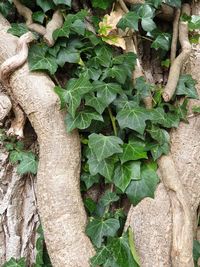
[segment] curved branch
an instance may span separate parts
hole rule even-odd
[[[177,43],[178,37],[179,25],[180,13],[180,9],[176,9],[175,14],[174,20],[173,23],[173,33],[171,47],[171,52],[170,56],[171,64],[173,63],[176,57]]]
[[[78,133],[75,131],[69,134],[66,133],[66,128],[61,111],[58,96],[53,92],[54,84],[47,75],[37,72],[30,73],[26,63],[24,66],[15,72],[10,79],[10,85],[12,89],[12,95],[15,100],[24,110],[37,134],[40,148],[39,165],[37,176],[37,196],[39,212],[44,230],[45,239],[47,247],[53,266],[60,267],[90,267],[89,260],[95,252],[88,237],[84,233],[87,218],[84,209],[80,193],[79,175],[80,171],[80,143]],[[0,64],[15,54],[18,38],[14,37],[7,33],[6,20],[0,15],[0,32],[1,36],[0,49]]]
[[[58,11],[55,11],[53,15],[51,20],[49,22],[46,27],[46,34],[44,36],[44,40],[48,45],[49,46],[53,46],[55,42],[55,40],[53,38],[53,32],[57,29],[62,27],[63,23],[63,17],[61,12],[59,11],[61,10],[56,10]]]
[[[185,62],[189,57],[191,52],[191,45],[188,38],[188,22],[180,21],[179,26],[179,40],[181,44],[182,50],[182,51],[172,64],[170,69],[168,81],[163,93],[163,98],[166,102],[170,101],[176,89],[182,67]],[[191,11],[190,6],[189,4],[183,4],[182,9],[182,14],[184,14],[184,13],[189,16]]]

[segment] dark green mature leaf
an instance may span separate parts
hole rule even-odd
[[[96,57],[96,58],[99,64],[105,67],[109,67],[111,63],[111,59],[113,55],[112,54],[112,49],[110,47],[106,46],[99,46],[95,49]]]
[[[72,130],[77,128],[82,130],[88,128],[90,125],[92,121],[92,120],[103,121],[103,117],[96,112],[92,109],[88,108],[87,110],[87,108],[82,111],[79,111],[75,117],[74,119],[71,114],[68,113],[66,116],[65,120],[67,131],[68,132],[72,131]]]
[[[129,53],[125,53],[117,56],[113,58],[113,65],[119,65],[126,70],[127,74],[131,77],[133,71],[136,63],[136,58],[137,58],[136,54],[132,52],[127,52]]]
[[[141,96],[141,98],[144,98],[150,95],[151,93],[151,84],[147,83],[144,78],[143,76],[140,76],[142,77],[136,78],[135,82],[135,86],[134,86],[137,91],[137,94]]]
[[[75,49],[67,49],[63,47],[64,48],[61,48],[58,54],[56,59],[56,63],[60,66],[63,67],[66,62],[71,63],[78,63],[80,60],[80,56],[79,52]]]
[[[115,185],[123,192],[125,192],[126,189],[132,180],[139,180],[140,178],[140,168],[141,162],[134,161],[130,161],[122,165],[118,165],[115,171],[113,180]]]
[[[6,17],[8,16],[11,11],[12,11],[13,7],[11,3],[8,2],[10,1],[4,1],[6,2],[1,2],[0,5],[0,14],[1,12],[3,16]]]
[[[53,2],[51,1],[53,0],[36,0],[37,5],[41,7],[45,13],[46,12],[49,10],[54,8],[55,6]]]
[[[86,232],[87,234],[91,239],[93,243],[96,247],[100,248],[103,241],[103,237],[111,236],[112,238],[116,233],[117,231],[120,227],[119,221],[116,219],[109,219],[105,220],[99,219],[92,219],[89,223],[86,228]]]
[[[155,50],[162,49],[166,51],[169,51],[171,44],[171,35],[167,33],[162,33],[158,35],[152,44],[151,47],[157,49]]]
[[[143,20],[142,18],[141,24],[143,29],[148,32],[153,31],[156,27],[156,25],[152,18],[144,18]]]
[[[121,153],[123,150],[120,145],[123,144],[123,141],[119,138],[115,136],[107,136],[100,134],[96,134],[94,133],[89,136],[89,140],[88,145],[92,151],[96,156],[98,161],[101,161],[117,153]]]
[[[93,84],[94,87],[96,92],[97,92],[97,96],[100,101],[106,106],[107,106],[114,101],[117,95],[117,94],[122,92],[122,89],[120,85],[116,83],[107,83],[99,81],[95,81]]]
[[[128,161],[142,159],[148,159],[147,154],[145,146],[145,143],[140,142],[136,141],[129,141],[129,143],[122,146],[123,148],[123,152],[120,156],[120,159],[122,163],[124,163]]]
[[[145,121],[149,119],[150,117],[149,111],[144,108],[140,107],[134,107],[130,109],[126,109],[119,111],[116,118],[119,124],[122,129],[126,127],[136,131],[141,134],[143,134],[145,129],[146,125]]]
[[[92,175],[89,173],[83,173],[81,176],[81,180],[84,181],[85,184],[87,189],[89,189],[93,184],[98,183],[100,177],[98,176],[100,175]]]
[[[50,74],[54,74],[56,71],[58,66],[57,65],[55,61],[55,58],[47,53],[48,49],[49,48],[45,45],[41,45],[35,44],[36,45],[32,45],[29,49],[29,53],[28,58],[29,67],[31,71],[36,70],[46,70],[50,72]]]
[[[11,24],[11,28],[9,28],[7,32],[12,34],[18,37],[19,37],[29,31],[27,27],[24,23],[13,23]]]
[[[165,143],[161,145],[157,143],[153,144],[151,149],[151,153],[154,160],[155,162],[161,155],[165,154],[166,155],[168,154],[170,150],[170,146],[169,143],[165,142],[167,143]]]
[[[112,157],[107,159],[101,160],[103,161],[98,161],[95,155],[92,153],[88,160],[89,170],[92,175],[96,175],[98,173],[102,175],[104,177],[109,181],[110,181],[111,183],[114,170],[114,166],[116,161],[116,159]]]
[[[117,25],[117,26],[123,30],[127,29],[125,28],[130,28],[135,30],[138,31],[138,25],[139,17],[136,12],[130,11],[122,17]]]
[[[37,173],[38,161],[36,160],[36,156],[31,152],[21,152],[22,154],[22,156],[20,160],[20,164],[17,167],[17,172],[22,175],[28,173],[36,174]]]
[[[70,7],[71,7],[71,0],[53,0],[54,4],[57,5],[61,4],[66,5]]]
[[[38,22],[42,24],[44,20],[45,16],[45,14],[41,11],[36,11],[38,12],[34,12],[32,15],[33,20],[36,22]]]
[[[87,94],[85,97],[85,105],[88,106],[93,107],[98,113],[102,114],[105,109],[107,106],[108,105],[104,103],[99,97],[95,97],[94,94]]]
[[[89,80],[87,75],[81,74],[79,78],[77,79],[70,79],[66,87],[66,93],[63,98],[65,100],[68,105],[68,111],[71,115],[74,118],[76,110],[78,107],[80,105],[82,96],[89,92],[93,89],[93,87]]]
[[[141,5],[141,7],[139,9],[138,14],[139,12],[139,17],[142,19],[141,24],[143,29],[148,32],[154,30],[156,27],[156,25],[153,20],[154,14],[154,10],[155,12],[154,8],[153,8],[149,5],[147,4],[143,4],[145,5]]]
[[[110,256],[110,252],[109,248],[105,247],[107,246],[103,246],[98,250],[97,251],[97,252],[95,256],[91,258],[91,262],[92,266],[95,266],[93,267],[98,266],[104,264],[108,260]]]
[[[92,0],[92,6],[95,8],[105,9],[104,10],[111,6],[111,4],[115,1],[113,0],[100,0],[102,1],[96,0]]]
[[[115,202],[119,200],[119,196],[116,196],[118,195],[114,192],[106,191],[102,197],[101,196],[100,202],[104,207],[105,205],[105,207],[110,205],[112,202]]]
[[[194,240],[193,245],[193,258],[195,263],[195,267],[198,267],[198,261],[200,257],[200,242],[198,240]]]
[[[18,260],[16,260],[13,258],[12,258],[1,267],[26,267],[25,258],[22,258]]]
[[[93,214],[96,209],[96,205],[97,206],[95,202],[90,198],[86,198],[85,200],[84,198],[84,205],[90,214]]]
[[[187,74],[183,74],[185,75],[181,75],[178,83],[176,91],[176,95],[185,95],[189,97],[189,98],[198,99],[199,97],[197,92],[195,86],[197,82],[193,79],[191,75]]]
[[[158,127],[159,126],[152,125],[151,129],[146,130],[150,133],[150,134],[153,139],[157,141],[159,141],[157,142],[161,145],[165,143],[169,143],[170,139],[170,137],[167,131]]]
[[[142,166],[141,171],[141,178],[140,180],[132,181],[128,187],[125,192],[130,200],[132,204],[137,205],[142,199],[146,197],[150,197],[153,198],[154,196],[154,192],[159,181],[159,178],[155,170],[155,166],[152,166],[152,164],[146,164]]]
[[[123,66],[114,65],[113,67],[108,70],[107,76],[110,77],[115,78],[120,84],[124,84],[126,80],[128,73],[125,68],[121,67]]]

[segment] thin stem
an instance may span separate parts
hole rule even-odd
[[[115,136],[117,136],[117,132],[116,121],[115,123],[116,120],[112,113],[112,111],[110,107],[108,107],[108,110],[109,114],[113,129]]]
[[[62,87],[60,83],[55,74],[53,74],[52,77],[54,80],[56,84],[57,85],[61,87]]]

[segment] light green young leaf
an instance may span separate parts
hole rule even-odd
[[[22,258],[18,260],[16,260],[13,258],[12,258],[1,267],[26,267],[25,258]]]
[[[71,7],[71,0],[53,0],[54,4],[57,5],[61,4],[66,5],[70,7]]]
[[[28,173],[36,174],[37,172],[38,162],[35,155],[31,152],[22,152],[22,157],[20,161],[20,163],[17,167],[17,172],[22,175]]]

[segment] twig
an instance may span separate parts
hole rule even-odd
[[[176,57],[177,44],[178,36],[179,27],[180,11],[181,13],[180,9],[176,9],[175,14],[174,20],[173,23],[173,34],[172,39],[171,50],[170,61],[171,59],[171,64],[173,63]]]
[[[179,26],[179,40],[181,44],[182,50],[182,51],[172,64],[170,69],[168,81],[163,93],[163,98],[166,102],[170,101],[176,89],[179,79],[180,74],[182,67],[185,62],[189,57],[191,52],[191,45],[188,38],[188,22],[180,21]],[[190,6],[189,4],[183,4],[182,9],[182,14],[184,14],[184,13],[189,16],[191,11]]]

